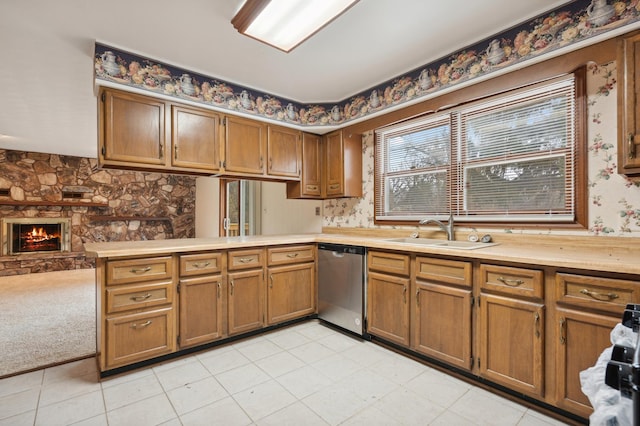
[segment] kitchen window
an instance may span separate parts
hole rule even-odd
[[[583,183],[584,155],[578,155],[584,148],[582,125],[583,119],[582,95],[583,73],[576,73],[382,128],[376,131],[376,182],[375,205],[376,221],[411,222],[428,217],[447,217],[451,211],[457,221],[492,223],[557,223],[572,224],[580,221],[584,196],[576,186]]]

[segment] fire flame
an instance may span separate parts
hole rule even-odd
[[[34,226],[32,230],[28,235],[30,235],[30,239],[33,241],[38,242],[45,241],[56,237],[56,235],[48,234],[43,227],[37,228]]]

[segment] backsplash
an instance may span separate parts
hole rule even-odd
[[[0,276],[49,271],[88,268],[94,266],[92,259],[86,259],[84,255],[84,242],[95,242],[143,240],[195,237],[195,177],[119,170],[97,169],[96,159],[39,153],[5,150],[0,149],[0,190],[8,191],[8,195],[0,196],[0,218],[71,218],[71,252],[58,254],[38,253],[0,257]]]
[[[617,152],[617,107],[616,64],[613,62],[600,66],[593,64],[589,67],[587,81],[588,105],[587,117],[588,163],[588,225],[588,229],[583,231],[574,231],[551,229],[520,229],[516,227],[499,230],[493,229],[486,230],[495,233],[530,233],[556,235],[599,235],[640,237],[640,182],[634,182],[616,172]],[[374,134],[372,129],[363,136],[363,198],[354,198],[325,200],[323,227],[379,228],[384,229],[414,229],[418,227],[380,226],[374,224]],[[458,229],[465,230],[463,225]],[[482,229],[474,228],[477,232]]]

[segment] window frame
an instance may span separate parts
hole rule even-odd
[[[446,219],[449,212],[433,215],[426,213],[420,217],[413,218],[388,216],[384,218],[379,217],[381,189],[381,168],[379,164],[380,155],[378,143],[378,132],[390,127],[394,127],[420,119],[439,116],[450,111],[459,111],[477,103],[491,101],[492,98],[507,97],[516,93],[527,90],[540,85],[549,84],[568,75],[574,75],[574,118],[573,129],[574,133],[573,162],[574,162],[572,195],[574,200],[574,212],[572,221],[560,217],[556,220],[532,220],[526,216],[508,219],[505,217],[481,220],[475,220],[471,217],[456,217],[459,221],[463,218],[465,226],[485,226],[489,227],[508,226],[517,226],[527,228],[545,227],[550,228],[587,229],[587,200],[588,196],[587,179],[587,152],[586,129],[587,118],[586,73],[588,68],[584,65],[570,73],[539,81],[533,82],[520,87],[502,91],[443,109],[416,115],[410,118],[376,129],[374,147],[374,225],[416,225],[418,221],[426,217],[440,219]],[[451,174],[448,184],[447,197],[450,199],[460,197],[460,201],[449,201],[449,208],[463,202],[464,192],[455,190],[456,185],[461,185],[460,165],[456,158],[452,158],[448,173]],[[457,156],[457,142],[451,144],[452,156]],[[452,127],[451,134],[460,130]]]

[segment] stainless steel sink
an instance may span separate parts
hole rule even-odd
[[[467,250],[475,250],[497,245],[499,243],[488,243],[464,241],[451,241],[436,239],[412,238],[397,238],[393,239],[388,239],[385,241],[407,244],[418,245],[439,248],[445,248]]]

